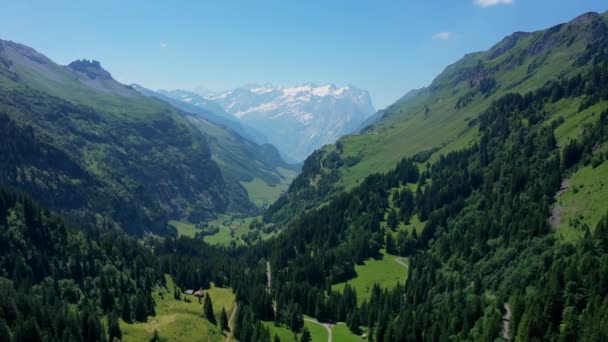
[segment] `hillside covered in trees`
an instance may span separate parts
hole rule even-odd
[[[25,120],[32,115],[55,116],[71,115],[67,123],[80,120],[104,127],[107,117],[96,110],[27,87],[3,88],[0,100],[0,153],[7,162],[0,165],[0,228],[0,341],[106,341],[129,339],[128,328],[156,318],[159,300],[191,304],[196,290],[231,288],[236,310],[231,318],[208,291],[198,303],[198,326],[213,326],[225,338],[248,342],[280,340],[279,330],[307,342],[312,335],[306,324],[345,324],[356,339],[364,334],[367,341],[608,341],[608,210],[600,195],[608,191],[601,176],[590,180],[597,188],[567,185],[584,171],[599,176],[608,165],[608,28],[605,15],[589,14],[542,32],[512,35],[488,52],[471,55],[445,71],[418,100],[422,113],[429,119],[440,115],[438,106],[423,102],[441,95],[443,82],[455,87],[449,103],[451,119],[466,126],[466,143],[440,144],[398,159],[390,168],[374,170],[346,188],[344,168],[368,163],[366,155],[352,156],[349,138],[310,156],[285,195],[264,212],[264,220],[277,226],[282,233],[249,246],[211,246],[201,238],[175,237],[159,228],[154,235],[131,229],[129,222],[164,222],[171,214],[170,206],[153,210],[158,203],[143,189],[123,194],[135,208],[98,211],[107,201],[104,190],[120,178],[103,179],[91,164],[77,162],[71,144],[95,142],[100,137],[81,137],[82,132],[58,141],[45,139],[55,128]],[[349,281],[358,277],[357,269],[367,261],[389,255],[408,259],[407,279],[390,288],[373,285],[365,298]],[[201,141],[183,118],[167,114],[169,131],[188,132],[183,144],[171,145],[176,168],[180,168],[181,153]],[[569,221],[561,198],[565,193],[584,204]],[[503,82],[525,68],[525,88]],[[388,116],[375,123],[371,133],[400,118],[390,109]],[[149,330],[150,341],[163,340],[166,329]],[[145,168],[138,177],[146,179],[155,169]],[[590,215],[592,201],[604,211]],[[11,77],[10,68],[0,68],[2,77]],[[204,152],[197,163],[212,163]],[[116,162],[129,165],[135,158]],[[333,286],[347,282],[339,291]],[[203,178],[215,173],[200,173]]]

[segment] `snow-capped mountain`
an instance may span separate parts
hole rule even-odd
[[[214,94],[206,91],[203,93],[208,95],[199,94],[197,88],[197,92],[190,91],[178,89],[179,90],[158,90],[157,92],[162,95],[196,106],[221,115],[226,113],[221,106],[216,102],[208,98]],[[203,88],[201,88],[201,92],[203,92]]]
[[[350,85],[342,87],[337,87],[332,84],[321,86],[317,86],[313,84],[305,84],[300,86],[290,87],[277,87],[269,85],[249,85],[216,94],[206,98],[217,103],[227,112],[233,115],[247,125],[259,131],[267,137],[270,143],[276,146],[285,157],[298,161],[302,161],[316,149],[326,144],[335,142],[342,135],[354,132],[362,122],[375,112],[369,93]]]

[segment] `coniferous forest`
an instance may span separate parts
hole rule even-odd
[[[112,144],[100,136],[85,136],[80,132],[54,136],[57,124],[27,119],[39,114],[51,122],[66,120],[74,132],[86,126],[110,131],[126,122],[113,122],[97,107],[80,105],[30,88],[11,67],[0,68],[1,76],[19,84],[12,90],[2,82],[0,93],[0,342],[59,341],[127,341],[126,327],[156,320],[160,289],[175,302],[196,301],[189,289],[207,292],[198,298],[201,322],[218,328],[223,338],[247,342],[282,340],[270,327],[285,329],[302,341],[315,340],[306,323],[345,325],[350,333],[368,341],[608,341],[608,205],[593,224],[568,222],[577,239],[558,234],[554,217],[560,214],[560,195],[569,187],[564,185],[582,170],[597,172],[608,162],[608,20],[597,15],[580,35],[589,33],[593,38],[574,59],[568,60],[569,72],[555,76],[526,91],[499,90],[501,79],[481,59],[470,64],[459,81],[468,84],[464,96],[454,90],[450,110],[465,111],[477,102],[488,101],[479,116],[467,119],[468,144],[421,150],[401,159],[387,172],[372,172],[347,190],[342,184],[342,167],[354,166],[367,156],[350,156],[341,141],[308,157],[287,191],[266,209],[256,208],[244,198],[242,185],[222,176],[221,169],[209,156],[207,140],[175,115],[162,112],[166,120],[141,128],[146,141],[167,129],[172,132],[153,147],[140,147],[146,143],[111,135]],[[210,207],[239,208],[241,216],[257,214],[251,229],[270,227],[276,234],[252,243],[212,244],[202,232],[192,236],[176,234],[168,219],[184,218],[206,220],[214,216]],[[389,256],[408,259],[407,279],[387,288],[374,283],[366,297],[352,283],[364,262]],[[587,115],[583,123],[565,140],[560,135],[568,120],[560,109],[570,105],[575,115]],[[231,315],[209,291],[213,288],[232,289],[236,305]],[[121,154],[92,164],[79,161],[110,150]],[[166,341],[162,327],[149,332],[149,341]],[[437,114],[423,101],[416,113],[424,117]],[[503,61],[509,72],[518,62],[513,57]],[[196,158],[183,168],[179,163],[189,157]],[[205,191],[185,185],[191,179]],[[178,182],[167,181],[172,174],[180,177]],[[104,147],[95,147],[96,140],[104,140]],[[564,47],[577,45],[564,39]],[[130,160],[128,153],[142,153]],[[169,288],[168,276],[176,286]],[[197,169],[197,162],[209,169]]]

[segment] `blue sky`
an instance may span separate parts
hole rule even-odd
[[[85,1],[20,1],[0,1],[0,37],[29,45],[63,65],[80,58],[96,59],[120,81],[126,83],[138,83],[153,89],[191,89],[201,86],[218,91],[249,83],[270,83],[280,85],[293,85],[306,82],[345,84],[352,84],[370,91],[376,107],[385,107],[411,89],[427,85],[447,65],[456,61],[466,53],[486,49],[513,31],[530,31],[545,28],[568,20],[587,11],[608,11],[608,2],[603,0],[467,0],[407,1],[358,0],[254,1]]]

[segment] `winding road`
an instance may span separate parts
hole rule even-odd
[[[309,322],[317,324],[322,326],[327,330],[328,334],[328,342],[332,342],[333,338],[332,333],[332,325],[328,323],[322,323],[315,319],[307,317],[304,317],[304,320]]]

